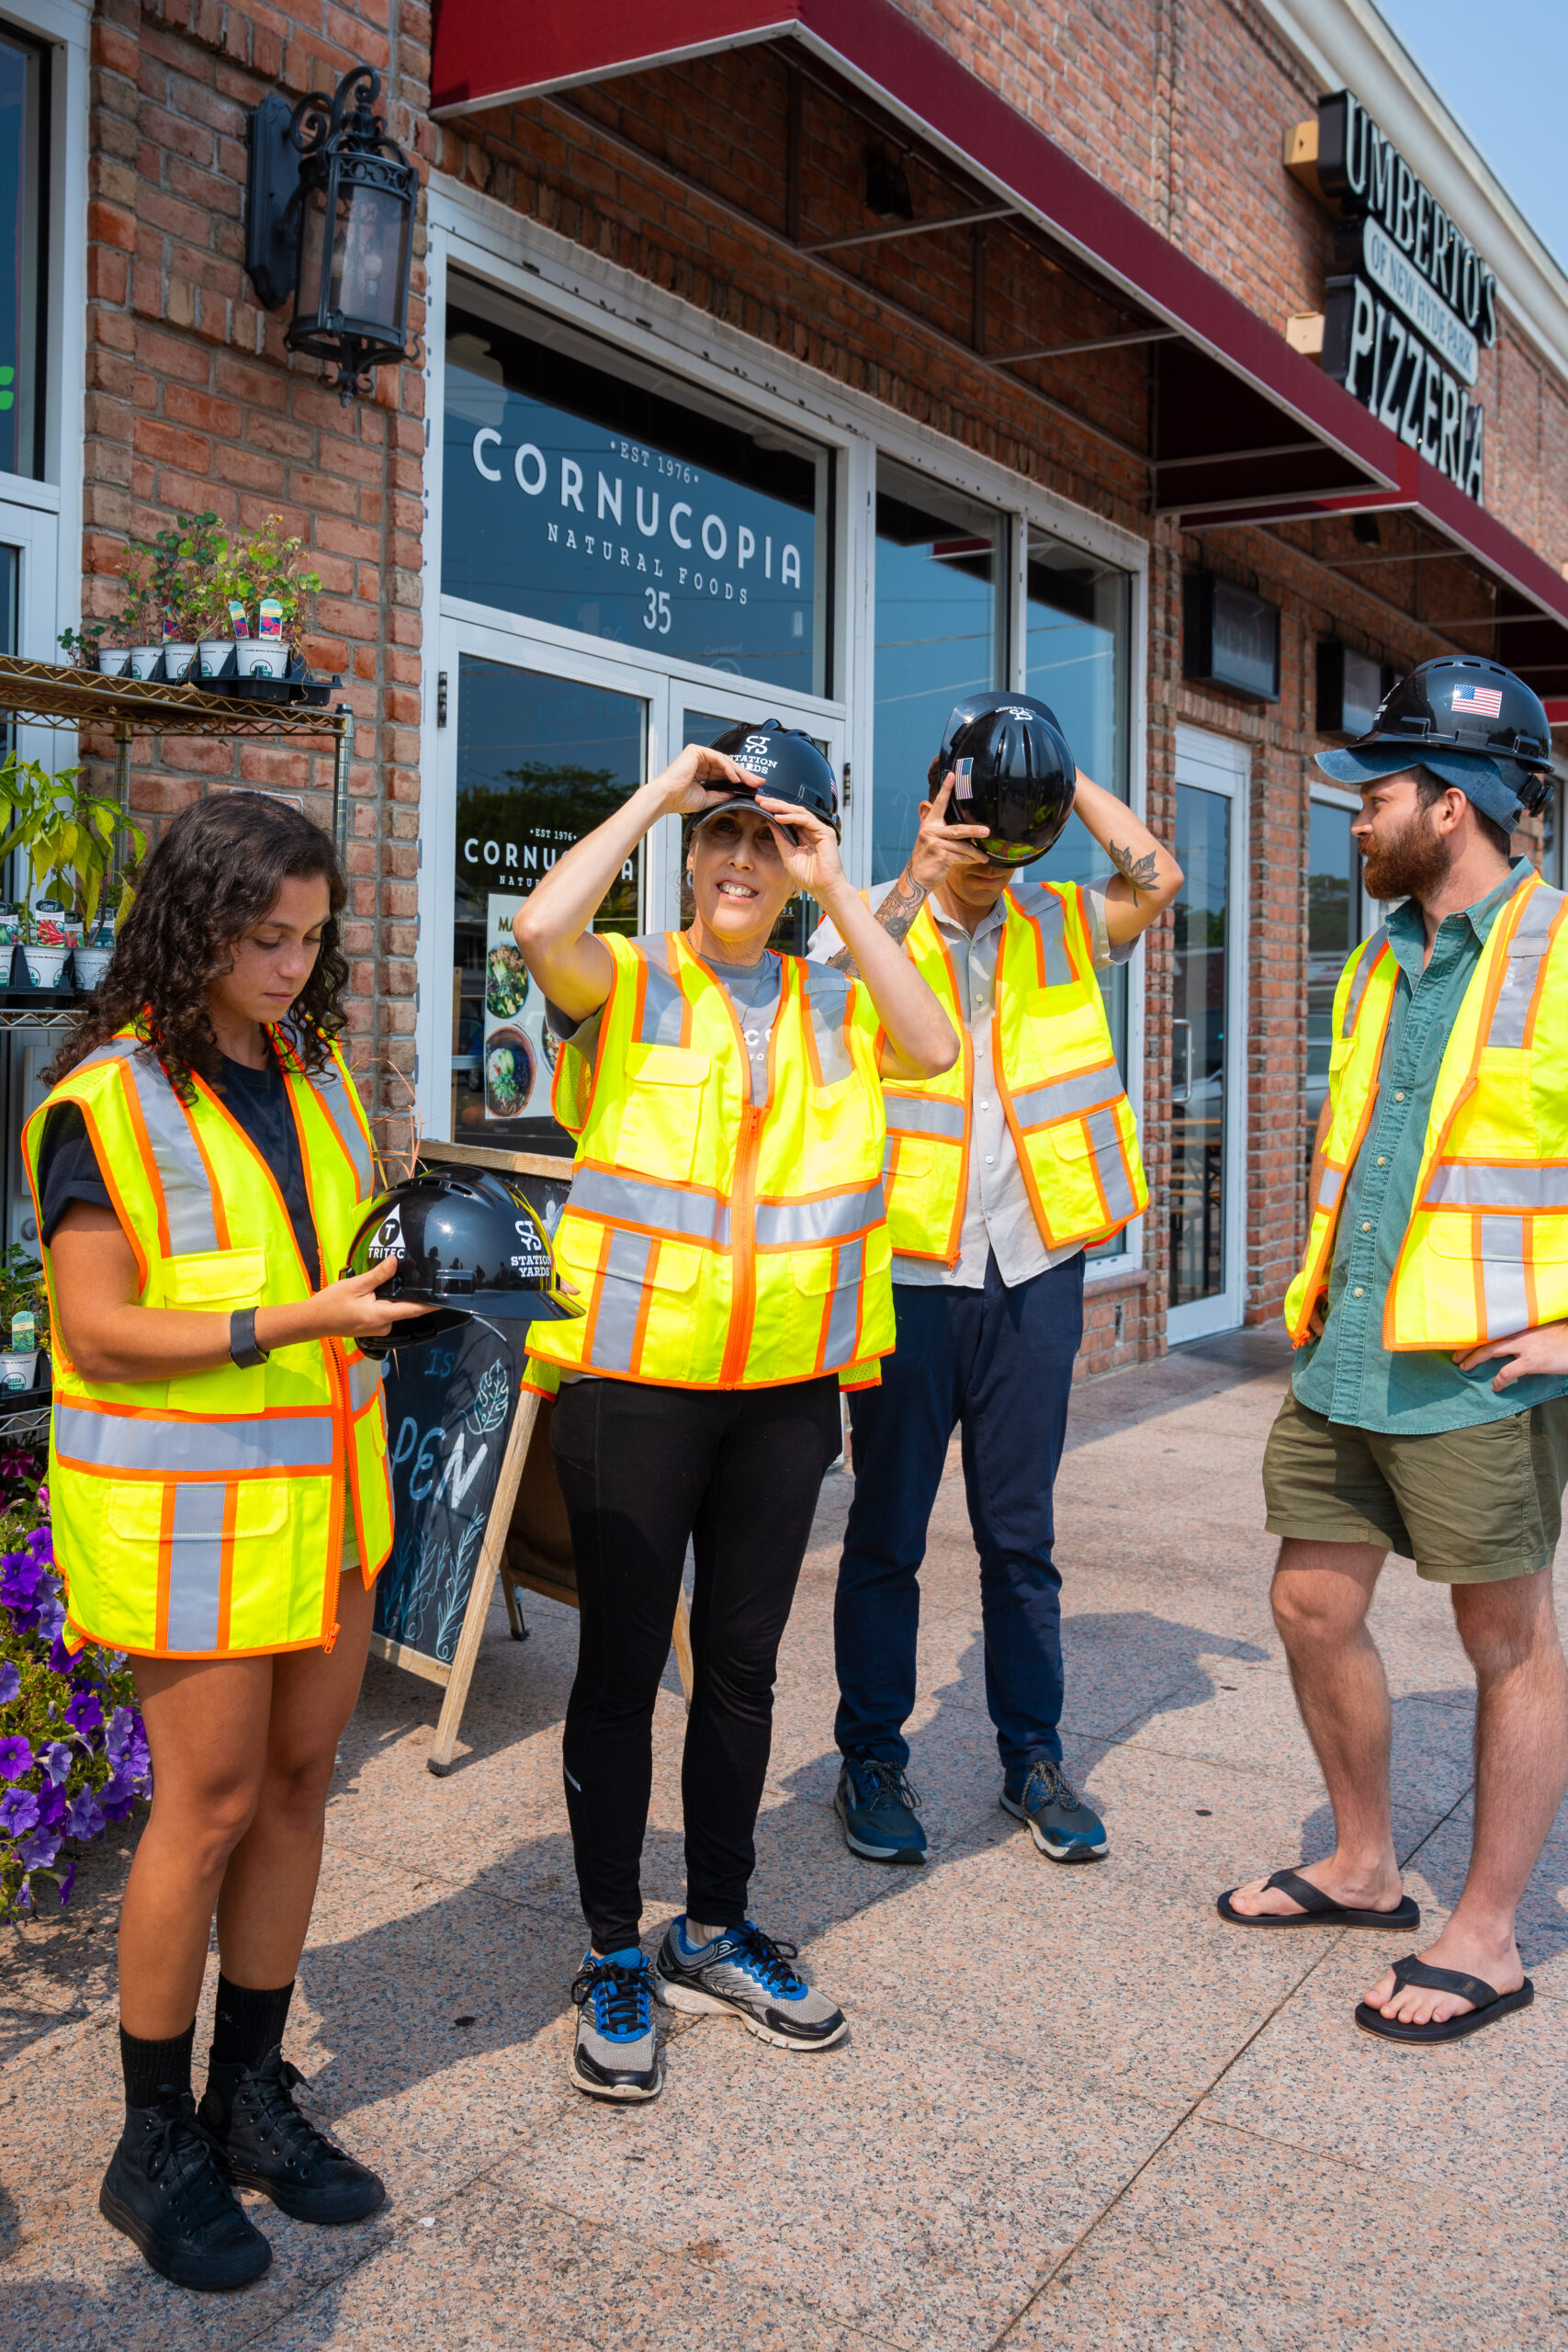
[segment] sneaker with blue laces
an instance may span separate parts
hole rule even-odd
[[[663,2064],[652,2019],[653,1984],[646,1956],[635,1945],[599,1959],[590,1950],[570,1989],[579,2015],[569,2074],[575,2086],[590,2097],[615,2101],[647,2101],[658,2097],[663,2086]]]
[[[1041,1758],[1024,1774],[1007,1773],[999,1801],[1004,1810],[1027,1825],[1037,1849],[1059,1863],[1086,1863],[1104,1857],[1108,1850],[1106,1832],[1100,1816],[1077,1795],[1058,1763]]]
[[[847,2031],[847,2019],[827,1997],[812,1989],[791,1965],[798,1948],[792,1943],[774,1941],[749,1921],[697,1946],[687,1942],[684,1915],[673,1922],[660,1946],[654,1970],[659,1997],[671,2008],[687,2012],[712,2012],[737,2016],[749,2031],[773,2046],[794,2050],[827,2048],[840,2041]]]
[[[844,1758],[833,1804],[849,1849],[860,1857],[885,1863],[922,1864],[927,1851],[927,1834],[916,1816],[920,1802],[901,1767],[889,1759],[852,1756]]]

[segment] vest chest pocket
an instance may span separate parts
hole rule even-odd
[[[615,1155],[616,1165],[668,1181],[688,1181],[694,1168],[704,1086],[713,1067],[710,1054],[680,1047],[634,1045],[627,1051],[624,1082],[626,1091]]]
[[[198,1311],[231,1311],[264,1303],[266,1284],[266,1254],[264,1249],[242,1249],[181,1255],[160,1261],[164,1303],[167,1307]]]
[[[1087,984],[1067,980],[1064,985],[1046,988],[1030,987],[1021,991],[1023,1012],[1028,1024],[1048,1023],[1048,1051],[1032,1035],[1023,1042],[1023,1053],[1035,1053],[1040,1061],[1039,1077],[1028,1076],[1021,1068],[1017,1080],[1009,1073],[1014,1090],[1055,1075],[1064,1065],[1070,1067],[1094,1057],[1094,1048],[1109,1051],[1109,1036],[1098,986],[1091,980]],[[1004,1015],[1003,1033],[1005,1040],[1009,1025]]]

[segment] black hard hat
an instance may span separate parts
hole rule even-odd
[[[728,756],[757,780],[758,787],[771,797],[795,803],[840,834],[836,782],[831,765],[816,742],[801,729],[786,729],[774,718],[759,724],[736,726],[715,740],[710,748]],[[695,821],[700,824],[727,808],[754,806],[752,795],[738,793],[701,812]]]
[[[1550,723],[1543,704],[1520,678],[1499,664],[1479,657],[1446,656],[1423,662],[1396,684],[1382,699],[1369,733],[1343,750],[1316,755],[1316,764],[1336,781],[1356,786],[1419,763],[1461,789],[1490,817],[1512,830],[1520,806],[1532,810],[1541,806],[1551,786]]]
[[[549,1237],[518,1179],[501,1172],[459,1165],[426,1170],[382,1195],[367,1212],[350,1248],[346,1274],[364,1273],[392,1254],[400,1261],[399,1271],[379,1293],[389,1300],[426,1305],[430,1314],[401,1323],[387,1340],[358,1343],[367,1354],[384,1355],[390,1347],[423,1343],[475,1316],[525,1324],[535,1320],[560,1319],[583,1311],[555,1285]]]
[[[955,825],[983,823],[990,829],[987,838],[977,844],[988,862],[1013,869],[1033,862],[1047,853],[1064,830],[1075,802],[1076,762],[1058,722],[1046,706],[1028,695],[996,699],[988,709],[970,719],[944,747],[944,775],[951,767],[956,779],[946,810],[946,822]]]
[[[1055,722],[1047,707],[1026,695],[1010,694],[1005,690],[988,689],[964,697],[952,707],[945,724],[937,763],[936,780],[938,786],[953,766],[954,745],[959,735],[975,720],[1007,706],[1025,707],[1041,711]]]

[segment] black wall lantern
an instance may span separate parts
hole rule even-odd
[[[362,65],[344,75],[332,99],[311,92],[292,107],[274,92],[250,115],[246,267],[264,308],[274,311],[294,298],[287,345],[337,366],[337,388],[345,404],[368,386],[375,368],[415,356],[405,346],[413,217],[418,195],[418,175],[371,108],[382,86],[376,72]]]

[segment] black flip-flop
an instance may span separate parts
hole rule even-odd
[[[1413,1952],[1393,1965],[1395,1991],[1411,1984],[1456,1995],[1476,2005],[1469,2011],[1442,2021],[1417,2023],[1388,2018],[1365,2002],[1357,2004],[1353,2021],[1361,2030],[1393,2041],[1428,2045],[1459,2040],[1533,2003],[1534,1984],[1527,1977],[1519,1988],[1500,1996],[1486,1980],[1427,1963]]]
[[[1234,1908],[1231,1898],[1239,1889],[1227,1890],[1215,1900],[1218,1915],[1228,1922],[1248,1928],[1283,1929],[1333,1926],[1382,1930],[1405,1931],[1420,1927],[1420,1912],[1415,1899],[1404,1894],[1397,1906],[1387,1912],[1340,1905],[1292,1868],[1275,1871],[1265,1883],[1267,1888],[1280,1889],[1303,1907],[1292,1915],[1245,1915]]]

